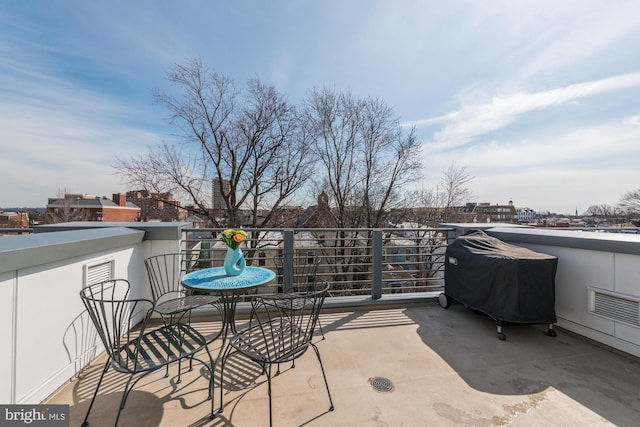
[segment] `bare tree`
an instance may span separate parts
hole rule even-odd
[[[89,210],[81,208],[78,203],[80,195],[70,193],[66,188],[57,190],[56,197],[48,200],[47,209],[45,215],[45,223],[50,224],[56,223],[73,222],[94,220]]]
[[[405,185],[418,179],[420,170],[419,153],[420,147],[413,128],[407,131],[401,127],[391,108],[379,99],[358,98],[349,93],[339,93],[332,89],[313,90],[306,100],[306,123],[312,130],[315,152],[322,167],[320,175],[327,187],[336,211],[336,222],[338,227],[381,227],[385,215],[401,198],[401,190]]]
[[[624,209],[627,213],[632,214],[640,214],[640,188],[626,193],[621,197],[620,207]]]
[[[612,206],[603,204],[601,205],[592,205],[585,211],[585,215],[604,218],[610,217],[614,214],[615,208]]]
[[[453,160],[447,170],[443,172],[442,179],[438,191],[441,199],[442,213],[441,221],[451,221],[456,219],[456,208],[470,199],[471,193],[468,185],[474,178],[467,169],[466,167],[457,165]]]
[[[441,274],[444,267],[443,261],[448,238],[447,233],[425,228],[429,227],[438,227],[440,223],[445,222],[457,221],[459,216],[458,207],[468,201],[471,195],[468,185],[474,178],[464,166],[459,166],[453,161],[446,170],[442,172],[441,182],[434,188],[422,188],[411,193],[412,203],[410,209],[400,209],[399,212],[405,217],[398,217],[398,221],[412,222],[415,227],[423,229],[415,231],[413,237],[415,245],[424,248],[416,257],[421,267],[418,276],[424,278],[431,278]]]
[[[414,190],[410,193],[411,202],[408,209],[399,209],[393,222],[407,222],[411,223],[416,227],[436,227],[443,217],[443,196],[438,190],[438,188],[422,188]]]
[[[592,205],[586,210],[585,215],[595,217],[595,222],[600,222],[615,223],[619,222],[624,216],[624,212],[622,208],[603,204],[601,205]]]
[[[216,226],[223,225],[210,209],[213,190],[220,192],[225,204],[224,226],[234,227],[248,222],[240,217],[241,208],[247,208],[251,213],[248,223],[255,227],[268,224],[274,212],[300,189],[312,172],[308,138],[300,126],[300,118],[295,110],[273,86],[265,85],[257,79],[249,80],[245,91],[240,90],[234,80],[209,70],[199,59],[191,59],[184,65],[177,65],[168,75],[169,82],[176,86],[180,97],[158,89],[154,95],[155,99],[166,106],[170,113],[169,122],[182,130],[183,141],[180,145],[163,144],[146,155],[128,160],[118,160],[117,168],[131,185],[160,193],[170,192],[177,193],[176,198],[185,197]],[[214,181],[219,187],[213,189]]]
[[[371,244],[363,244],[363,239],[371,239],[371,233],[360,233],[359,228],[382,227],[389,210],[397,205],[402,195],[401,191],[406,184],[419,178],[420,167],[419,154],[420,147],[415,135],[415,129],[404,130],[401,126],[392,109],[379,99],[356,97],[349,93],[340,93],[330,89],[312,90],[305,102],[305,122],[314,141],[314,151],[321,166],[316,179],[325,189],[334,208],[334,223],[340,230],[336,233],[335,240],[323,238],[318,240],[321,247],[332,246],[327,250],[339,254],[341,261],[326,267],[334,269],[338,277],[345,279],[351,274],[354,281],[366,272],[358,271],[370,254]]]
[[[474,178],[466,167],[458,165],[452,161],[448,168],[442,172],[441,180],[435,188],[425,188],[417,190],[411,193],[413,212],[410,219],[418,226],[436,227],[439,223],[455,221],[459,220],[459,207],[465,204],[473,196],[468,186]]]

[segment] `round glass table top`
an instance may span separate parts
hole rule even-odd
[[[209,268],[192,272],[187,274],[181,279],[181,283],[185,286],[195,290],[228,291],[239,290],[254,287],[268,282],[275,278],[276,274],[272,270],[260,267],[247,266],[242,273],[236,276],[228,276],[225,271],[224,267],[219,267]]]

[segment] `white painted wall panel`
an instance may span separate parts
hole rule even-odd
[[[81,287],[83,275],[81,262],[59,263],[21,270],[18,280],[17,303],[17,334],[19,339],[16,345],[17,358],[16,365],[17,386],[16,391],[16,403],[24,402],[69,363],[63,340],[67,328],[82,311],[82,305],[77,293]]]
[[[528,245],[518,243],[519,246],[527,247],[538,252],[546,253],[558,257],[558,270],[556,276],[556,313],[559,318],[568,320],[610,335],[615,334],[615,323],[608,319],[593,315],[588,313],[588,295],[587,288],[590,286],[613,291],[613,280],[615,273],[614,253],[552,246]]]
[[[618,338],[636,345],[640,342],[640,328],[628,325],[621,323],[616,323],[616,330],[615,334],[616,338]]]
[[[640,256],[636,255],[624,254],[617,253],[619,254],[615,254],[615,278],[614,285],[615,291],[640,298]]]
[[[16,344],[17,359],[16,364],[16,403],[33,402],[40,402],[55,390],[60,383],[74,375],[88,359],[86,352],[91,349],[93,342],[87,342],[87,338],[97,339],[92,324],[88,323],[84,307],[79,296],[83,284],[85,263],[110,259],[115,259],[116,277],[125,278],[129,268],[140,268],[129,264],[134,250],[129,248],[120,251],[83,257],[23,270],[18,278],[17,319],[17,334],[20,338]]]
[[[12,352],[13,330],[13,314],[14,284],[15,272],[6,272],[0,274],[0,340],[2,349],[0,352],[0,402],[12,402]]]

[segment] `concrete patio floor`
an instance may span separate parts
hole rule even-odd
[[[456,303],[446,311],[434,303],[402,309],[325,313],[321,318],[326,340],[317,339],[336,410],[331,412],[319,365],[312,351],[307,352],[292,370],[289,364],[273,382],[274,426],[597,426],[602,425],[637,426],[640,422],[640,361],[589,342],[560,329],[556,338],[546,336],[544,325],[504,327],[507,341],[497,340],[495,322]],[[208,380],[200,376],[206,371],[196,364],[190,373],[183,364],[182,384],[176,384],[177,365],[171,368],[169,379],[164,377],[164,372],[155,373],[141,380],[131,393],[120,419],[120,426],[268,426],[267,380],[257,367],[239,358],[231,358],[225,370],[224,411],[209,420],[210,402],[206,399]],[[103,356],[81,375],[51,397],[47,403],[70,405],[70,426],[80,426],[104,362]],[[90,426],[113,426],[126,377],[109,371],[89,418]],[[376,391],[368,381],[374,377],[386,377],[394,386],[390,392]],[[216,381],[215,406],[219,406],[220,386]],[[208,323],[198,325],[206,331]]]

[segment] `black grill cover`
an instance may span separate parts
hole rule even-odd
[[[555,276],[557,268],[557,257],[509,244],[478,230],[468,233],[455,239],[446,249],[445,275],[445,294],[450,297],[476,310],[483,312],[498,321],[518,323],[530,323],[551,324],[556,322],[555,305]]]

